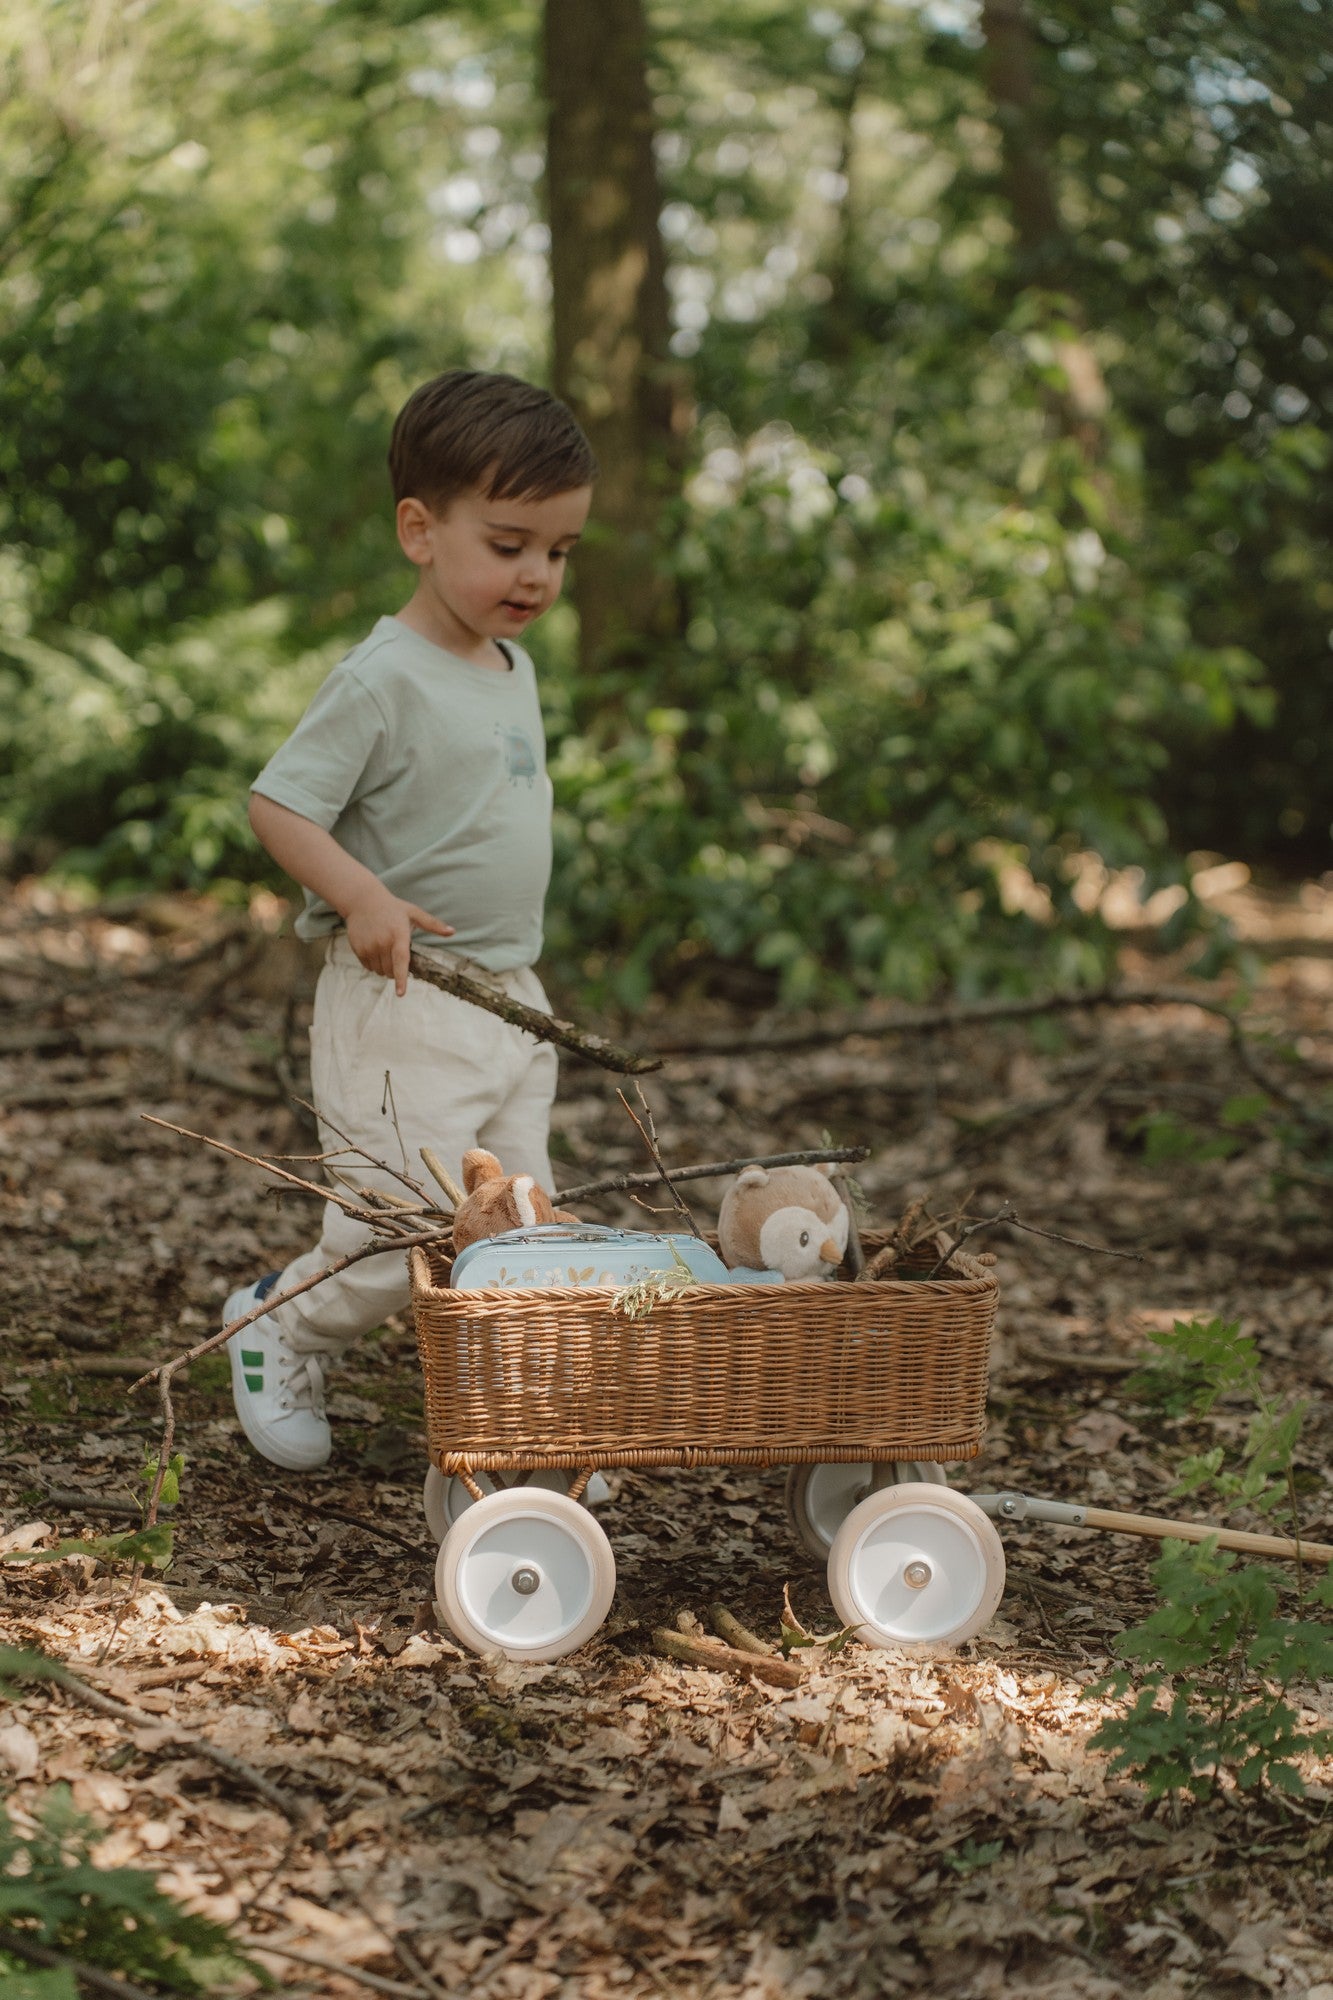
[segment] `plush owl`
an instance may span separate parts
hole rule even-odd
[[[548,1193],[529,1175],[506,1175],[497,1157],[478,1147],[463,1154],[462,1175],[465,1198],[454,1213],[453,1240],[455,1254],[475,1241],[516,1229],[557,1222],[574,1223],[579,1218],[555,1208]]]
[[[726,1191],[719,1218],[718,1239],[721,1253],[728,1266],[779,1270],[787,1282],[806,1282],[830,1279],[842,1261],[848,1244],[849,1215],[830,1179],[829,1167],[799,1166],[771,1169],[753,1166],[744,1169]]]

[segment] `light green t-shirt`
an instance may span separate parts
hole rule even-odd
[[[392,617],[382,617],[365,640],[333,668],[296,728],[254,781],[253,790],[318,824],[397,895],[455,926],[449,946],[495,972],[533,964],[541,954],[544,899],[551,871],[551,787],[545,766],[545,739],[532,662],[523,650],[509,642],[510,671],[483,668],[448,653]],[[342,928],[338,912],[307,890],[296,933],[309,940]],[[413,942],[440,941],[418,931]]]

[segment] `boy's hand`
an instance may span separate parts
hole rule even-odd
[[[406,992],[412,931],[417,927],[443,937],[454,936],[454,929],[422,909],[404,901],[377,884],[377,890],[347,907],[345,918],[348,940],[358,959],[367,970],[393,979],[398,997]]]

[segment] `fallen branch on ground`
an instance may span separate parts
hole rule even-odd
[[[9,1653],[5,1661],[5,1679],[34,1686],[53,1685],[74,1700],[111,1719],[136,1728],[149,1729],[198,1754],[243,1783],[276,1809],[294,1828],[310,1831],[319,1820],[318,1808],[287,1793],[245,1761],[165,1717],[123,1703],[93,1687],[63,1664],[43,1656],[28,1656]]]
[[[769,1655],[760,1655],[705,1637],[688,1636],[668,1628],[656,1628],[653,1633],[653,1642],[658,1652],[678,1662],[714,1671],[746,1674],[777,1687],[792,1688],[799,1686],[804,1678],[804,1669],[792,1663]]]
[[[730,1646],[744,1653],[765,1657],[773,1657],[773,1649],[751,1630],[743,1625],[725,1606],[715,1604],[709,1607],[709,1617],[719,1637]]]
[[[1305,1097],[1268,1072],[1260,1063],[1235,1007],[1184,985],[1142,988],[1118,983],[1094,989],[1021,998],[943,1003],[929,1007],[892,1009],[886,1012],[835,1015],[805,1024],[743,1034],[704,1037],[690,1042],[661,1041],[657,1046],[660,1055],[725,1055],[823,1046],[856,1037],[879,1040],[896,1034],[945,1032],[953,1028],[1109,1007],[1193,1007],[1223,1021],[1238,1061],[1262,1092],[1287,1106],[1302,1123],[1322,1132],[1333,1129],[1333,1117],[1313,1108]]]

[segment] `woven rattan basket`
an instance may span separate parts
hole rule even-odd
[[[426,1426],[432,1462],[445,1474],[569,1467],[755,1464],[873,1460],[963,1461],[976,1455],[983,1435],[989,1349],[999,1289],[991,1278],[776,1285],[702,1285],[655,1304],[645,1318],[626,1318],[608,1288],[450,1289],[448,1255],[417,1249],[410,1258],[415,1322],[425,1381]],[[867,1235],[868,1253],[886,1239]]]

